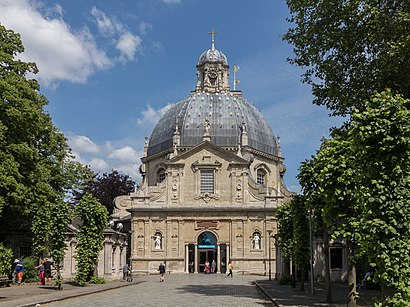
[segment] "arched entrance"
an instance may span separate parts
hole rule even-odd
[[[205,264],[207,261],[211,264],[213,260],[218,264],[217,253],[217,238],[212,232],[206,231],[201,233],[198,237],[197,245],[198,247],[198,268],[197,268],[199,273],[203,273],[205,269]]]

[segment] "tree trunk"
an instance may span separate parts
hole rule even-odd
[[[350,307],[355,307],[357,306],[356,301],[356,268],[354,263],[352,260],[352,258],[354,254],[354,250],[352,245],[348,240],[347,244],[348,256],[348,297],[347,306]]]
[[[325,276],[326,296],[326,301],[327,303],[331,303],[333,302],[332,293],[331,282],[330,273],[330,269],[329,248],[329,237],[328,230],[324,228],[323,236],[324,246],[323,250],[324,254],[325,266]]]
[[[300,290],[303,291],[306,289],[304,287],[305,283],[305,279],[306,271],[302,269],[301,272],[301,281]]]

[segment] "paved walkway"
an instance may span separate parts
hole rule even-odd
[[[298,306],[302,307],[319,306],[332,306],[339,307],[346,306],[347,286],[342,284],[335,284],[333,290],[334,304],[325,304],[325,293],[323,284],[315,284],[316,294],[312,295],[307,291],[303,291],[287,286],[280,286],[274,281],[269,281],[266,277],[246,275],[236,275],[233,279],[220,275],[186,274],[168,274],[164,283],[160,283],[158,276],[150,276],[136,277],[132,283],[117,281],[111,281],[101,285],[91,285],[84,287],[77,287],[68,281],[64,282],[63,290],[59,291],[49,287],[31,284],[4,288],[0,288],[0,306],[45,306],[97,306],[101,307],[106,306],[197,306],[273,306],[272,302],[277,306]],[[379,295],[379,291],[369,290],[363,290],[358,301],[358,306],[372,306],[372,301]]]

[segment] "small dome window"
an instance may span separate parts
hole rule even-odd
[[[258,169],[257,172],[257,183],[263,185],[267,184],[266,183],[266,172],[262,169]]]
[[[166,177],[165,171],[164,169],[160,169],[157,173],[157,182],[160,183],[164,181],[165,181]]]

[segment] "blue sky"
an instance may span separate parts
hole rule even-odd
[[[237,74],[244,97],[258,107],[270,123],[275,135],[280,134],[283,154],[287,168],[285,182],[292,191],[300,190],[296,177],[300,163],[314,154],[323,136],[328,136],[329,127],[341,124],[341,119],[329,118],[326,108],[313,105],[310,87],[300,83],[302,70],[287,63],[286,59],[292,56],[292,47],[280,39],[290,25],[286,20],[288,11],[284,0],[115,0],[65,0],[61,1],[41,0],[0,0],[0,23],[20,34],[26,50],[20,57],[24,60],[36,62],[40,71],[35,77],[42,84],[41,92],[50,100],[47,110],[51,115],[55,124],[66,136],[77,159],[99,173],[108,172],[114,169],[131,176],[134,180],[139,181],[138,168],[143,149],[144,137],[149,136],[156,122],[170,105],[186,97],[196,84],[196,64],[200,54],[211,47],[211,36],[207,33],[216,28],[215,46],[227,55],[232,77],[234,64],[241,67]]]

